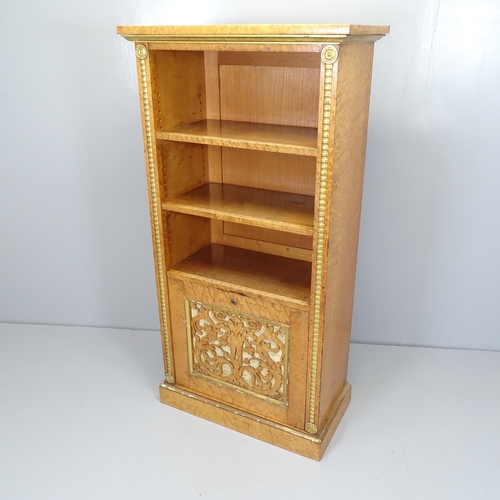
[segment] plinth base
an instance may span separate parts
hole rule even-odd
[[[173,385],[165,384],[160,384],[160,398],[161,402],[258,439],[312,459],[320,460],[349,404],[351,396],[351,385],[346,382],[339,396],[323,426],[316,436],[303,431],[277,423],[230,406],[190,392]]]

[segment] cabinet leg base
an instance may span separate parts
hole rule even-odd
[[[349,404],[351,396],[351,386],[347,381],[318,435],[312,435],[300,430],[280,424],[191,392],[174,385],[160,384],[160,398],[161,402],[237,431],[309,458],[320,460]]]

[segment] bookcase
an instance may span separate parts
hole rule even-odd
[[[388,27],[349,25],[224,25],[216,26],[190,26],[118,27],[119,34],[135,42],[165,374],[159,393],[162,402],[319,461],[349,403],[351,388],[346,379],[354,286],[374,42],[389,32]]]

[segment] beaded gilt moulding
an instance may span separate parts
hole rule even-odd
[[[387,26],[335,25],[222,25],[218,26],[118,26],[118,34],[135,43],[161,330],[165,375],[159,389],[161,402],[319,461],[350,401],[351,387],[346,381],[374,43],[390,31]]]

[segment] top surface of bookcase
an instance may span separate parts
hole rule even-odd
[[[120,26],[117,28],[118,34],[163,34],[196,35],[211,35],[238,34],[243,35],[272,34],[276,35],[280,34],[285,35],[313,35],[317,34],[326,35],[347,35],[376,34],[383,35],[389,33],[389,26],[356,25],[348,24],[341,24],[337,25],[329,24],[279,24],[259,25],[256,24],[252,25],[203,25],[181,26]]]
[[[282,24],[256,25],[222,25],[190,26],[117,26],[117,33],[132,41],[185,41],[189,38],[207,39],[214,38],[223,38],[228,40],[237,38],[255,41],[259,39],[265,42],[303,42],[310,41],[324,42],[333,41],[337,42],[368,38],[373,41],[389,33],[389,26],[380,26],[345,24],[338,25],[330,24],[290,24]]]

